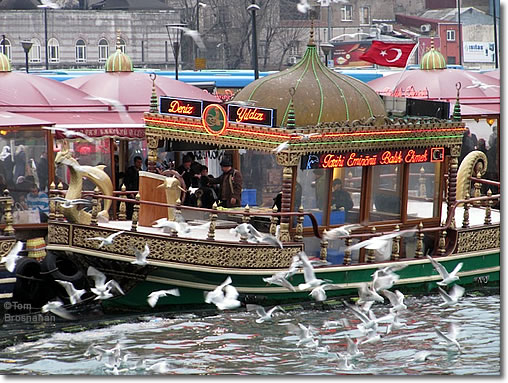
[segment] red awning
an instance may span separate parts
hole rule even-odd
[[[24,115],[8,112],[0,111],[0,128],[4,129],[20,127],[28,127],[32,126],[34,127],[47,126],[51,126],[55,124],[47,120],[40,119],[31,117]]]

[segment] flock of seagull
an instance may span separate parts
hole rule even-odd
[[[361,283],[358,289],[358,297],[355,304],[344,302],[345,309],[359,321],[357,328],[361,335],[354,341],[347,336],[347,352],[334,354],[340,370],[351,370],[355,368],[351,361],[363,354],[357,347],[363,344],[376,342],[386,335],[407,326],[401,319],[401,314],[407,310],[404,300],[404,296],[399,290],[389,291],[400,278],[396,272],[407,265],[397,264],[381,268],[374,272],[370,282]],[[317,302],[326,301],[326,290],[341,288],[330,281],[317,278],[313,267],[329,264],[325,261],[310,259],[303,251],[294,257],[288,269],[263,279],[265,283],[281,286],[292,292],[308,291],[310,296]],[[437,283],[439,293],[443,300],[439,307],[447,307],[455,305],[463,295],[465,289],[456,283],[446,292],[445,287],[459,280],[458,273],[464,264],[458,263],[452,271],[448,272],[445,267],[428,255],[426,256],[442,279]],[[232,278],[228,276],[225,281],[212,290],[204,292],[204,303],[215,305],[220,310],[233,310],[242,307],[238,291],[232,284]],[[95,295],[95,300],[109,299],[124,292],[118,283],[93,267],[89,266],[86,274],[95,284],[89,291]],[[297,336],[297,347],[320,349],[317,329],[303,324],[285,323],[288,332]],[[263,243],[282,248],[282,244],[275,236],[260,233],[251,224],[243,223],[230,230],[232,234],[243,236],[250,242]],[[384,249],[396,235],[407,235],[413,233],[415,229],[410,229],[406,231],[375,237],[351,246],[350,249],[364,247],[377,250]],[[256,323],[272,322],[274,314],[286,311],[280,306],[275,306],[269,309],[253,304],[246,304],[245,309],[256,314]],[[106,364],[111,366],[114,374],[122,372],[119,368],[124,361],[117,348],[109,351],[94,347],[87,354],[94,353],[102,357],[107,355],[110,359]],[[49,312],[69,320],[77,319],[64,306],[62,300],[56,298],[43,306],[41,311],[45,313]],[[461,347],[457,340],[459,329],[453,322],[446,333],[435,327],[435,333],[446,345],[456,347],[461,353]],[[154,223],[154,227],[173,230],[179,233],[189,233],[190,227],[184,220],[176,221],[161,219]],[[87,291],[83,289],[76,289],[71,282],[55,280],[65,288],[71,305],[79,304]],[[8,255],[0,260],[10,272],[15,270],[16,261],[21,258],[18,254],[23,248],[23,242],[18,241]],[[181,296],[178,287],[173,289],[154,291],[147,296],[147,302],[151,308],[156,306],[160,298],[170,295]],[[330,241],[348,235],[360,225],[347,225],[324,232],[324,237]],[[151,251],[146,242],[143,249],[132,248],[136,258],[131,263],[141,267],[148,264],[147,258]],[[92,237],[87,240],[99,242],[98,249],[111,244],[125,231],[118,231],[106,237]],[[384,303],[386,297],[390,303],[389,313],[378,318],[370,308],[376,303]],[[168,366],[163,364],[149,367],[143,366],[134,367],[157,373],[167,372]],[[289,279],[302,269],[305,283],[294,286]],[[413,361],[424,361],[432,353],[429,351],[414,354]],[[379,332],[380,323],[386,324],[385,335]],[[343,324],[350,323],[344,318]],[[200,226],[207,228],[208,223]]]

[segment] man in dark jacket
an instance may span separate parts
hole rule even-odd
[[[219,198],[221,206],[228,208],[233,207],[241,207],[241,197],[243,180],[240,171],[232,168],[232,161],[228,158],[224,158],[220,164],[223,172],[222,175],[214,179],[210,179],[210,183],[220,185],[220,194]]]

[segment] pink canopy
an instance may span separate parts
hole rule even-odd
[[[42,108],[46,109],[49,107],[53,109],[82,107],[90,110],[94,109],[107,110],[102,102],[89,99],[89,95],[68,85],[58,81],[24,73],[14,72],[0,72],[0,110],[11,111],[32,110]]]
[[[500,80],[500,69],[494,69],[496,70],[492,70],[484,72],[482,74],[496,79],[499,80]]]
[[[408,98],[413,98],[454,102],[457,94],[456,85],[459,81],[461,85],[460,92],[460,103],[473,105],[490,104],[500,104],[500,81],[480,73],[457,69],[448,69],[422,70],[416,69],[414,70],[408,70],[372,80],[368,84],[380,95]]]
[[[107,72],[99,74],[85,75],[64,81],[67,84],[87,93],[91,96],[113,100],[125,106],[146,106],[147,112],[152,92],[152,81],[149,74],[138,72]],[[220,101],[217,97],[199,88],[189,84],[163,76],[157,76],[155,83],[157,97],[166,96],[195,99],[219,103]]]

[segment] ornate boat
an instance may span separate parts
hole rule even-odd
[[[466,286],[495,286],[499,283],[500,261],[500,212],[493,208],[500,195],[479,195],[482,185],[499,185],[480,178],[487,168],[487,160],[481,152],[471,152],[462,163],[458,164],[464,126],[460,119],[460,104],[451,120],[428,118],[390,118],[384,115],[383,101],[367,86],[346,76],[338,75],[322,66],[312,39],[303,60],[287,70],[253,82],[238,94],[232,103],[224,105],[164,97],[152,100],[151,110],[145,116],[148,151],[148,172],[140,172],[140,191],[112,192],[107,175],[98,167],[76,167],[71,164],[71,153],[63,151],[55,159],[56,164],[68,165],[71,172],[79,169],[67,191],[53,187],[52,195],[65,194],[67,199],[81,197],[81,176],[87,176],[96,183],[91,214],[77,208],[63,209],[51,201],[48,228],[48,256],[60,279],[66,279],[86,288],[91,286],[85,271],[92,266],[120,284],[125,294],[102,301],[103,308],[130,311],[150,311],[146,296],[155,291],[178,287],[181,296],[160,297],[156,310],[183,310],[210,307],[204,300],[204,292],[211,291],[229,276],[240,294],[240,301],[265,305],[313,300],[308,290],[293,290],[267,283],[262,279],[289,268],[295,256],[303,251],[328,263],[315,267],[316,277],[330,281],[333,286],[326,291],[328,300],[355,295],[361,284],[372,280],[372,274],[380,268],[392,265],[402,266],[394,288],[406,293],[427,292],[436,288],[441,278],[425,255],[430,255],[450,271],[462,262],[459,284]],[[201,208],[183,205],[179,187],[186,187],[176,178],[159,174],[157,164],[161,148],[174,153],[177,162],[182,152],[189,150],[213,152],[231,156],[234,166],[244,173],[244,195],[250,204],[239,208]],[[372,249],[350,250],[351,245],[370,237],[413,230],[412,236],[395,236],[388,251],[378,253]],[[245,235],[238,236],[230,231],[242,223],[250,223],[262,233],[279,237],[282,248],[262,242],[253,242]],[[339,178],[354,202],[348,211],[333,205],[332,183]],[[158,218],[179,220],[183,217],[188,224],[189,232],[164,231],[151,225]],[[360,225],[350,235],[327,241],[323,231],[351,223]],[[146,265],[133,264],[136,249],[141,250],[146,243],[150,250]],[[89,238],[107,236],[121,231],[113,243],[102,246]],[[300,269],[289,280],[294,287],[306,281]],[[119,204],[119,216],[109,217],[108,208],[112,201]],[[125,205],[134,204],[132,220],[125,220]],[[280,210],[271,203],[280,191],[281,197]],[[125,198],[128,193],[138,193],[135,200]],[[250,198],[247,192],[253,190],[257,196]],[[262,167],[262,172],[248,171]]]

